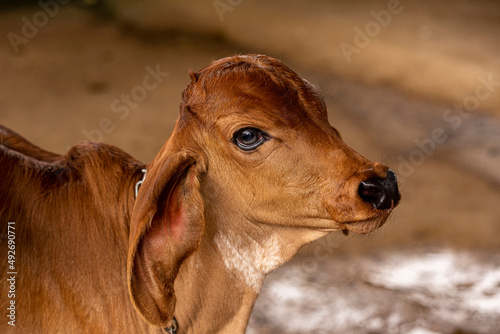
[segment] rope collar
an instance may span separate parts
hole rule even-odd
[[[166,333],[171,334],[176,334],[177,332],[178,327],[178,323],[175,317],[175,315],[172,320],[172,325],[169,327],[165,327],[164,330]]]
[[[172,325],[169,327],[167,327],[163,328],[164,331],[169,334],[176,334],[177,332],[178,327],[178,323],[175,317],[175,315],[172,320]],[[140,187],[144,181],[146,177],[147,171],[147,169],[142,169],[141,172],[143,173],[143,177],[136,183],[135,188],[135,198],[137,198],[138,192]]]
[[[144,181],[146,177],[147,171],[147,169],[143,169],[140,171],[144,174],[143,175],[142,179],[137,182],[135,186],[135,198],[137,198],[139,188],[142,184]]]

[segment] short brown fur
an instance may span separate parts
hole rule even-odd
[[[358,198],[357,187],[360,181],[375,176],[384,177],[389,168],[363,158],[343,143],[336,130],[329,125],[325,105],[317,89],[274,58],[257,55],[228,57],[214,62],[197,73],[191,73],[191,82],[184,92],[180,115],[172,135],[152,162],[147,166],[111,145],[86,142],[76,146],[63,156],[42,150],[7,128],[0,126],[0,167],[3,180],[0,184],[1,264],[2,282],[7,272],[7,222],[15,222],[16,262],[16,327],[9,326],[5,318],[0,324],[0,332],[40,333],[158,333],[176,317],[180,326],[178,333],[243,333],[265,275],[291,258],[301,246],[332,231],[349,230],[361,233],[371,232],[383,224],[392,210],[378,210]],[[270,136],[266,142],[252,152],[243,152],[234,144],[233,133],[244,127],[260,128]],[[135,200],[134,185],[142,178],[142,168],[147,168],[147,176]],[[6,287],[3,283],[1,309],[7,309]]]

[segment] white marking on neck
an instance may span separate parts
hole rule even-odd
[[[279,241],[276,235],[271,236],[261,244],[249,237],[243,238],[234,234],[232,231],[226,234],[218,233],[214,240],[217,247],[227,268],[234,273],[248,286],[252,288],[257,292],[260,292],[265,276],[284,262],[285,262],[281,254],[281,249]]]

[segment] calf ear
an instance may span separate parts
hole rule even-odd
[[[204,228],[203,204],[200,192],[200,176],[204,168],[196,155],[185,152],[178,152],[173,154],[165,154],[153,163],[139,191],[133,210],[130,227],[129,251],[127,266],[127,276],[130,295],[135,306],[146,320],[157,326],[165,326],[171,321],[174,315],[175,303],[174,282],[182,262],[198,247]]]

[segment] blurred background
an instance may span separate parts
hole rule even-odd
[[[368,158],[388,164],[398,174],[403,200],[385,227],[368,236],[332,234],[303,248],[295,259],[268,276],[251,319],[248,333],[354,333],[469,334],[500,333],[500,2],[493,0],[374,0],[370,1],[236,0],[178,1],[144,0],[54,0],[24,1],[0,1],[0,122],[45,149],[62,154],[81,141],[99,141],[114,144],[145,163],[151,161],[170,134],[177,118],[182,91],[189,81],[188,70],[198,70],[215,59],[241,53],[263,53],[280,59],[303,77],[319,86],[328,104],[330,121],[349,145]]]

